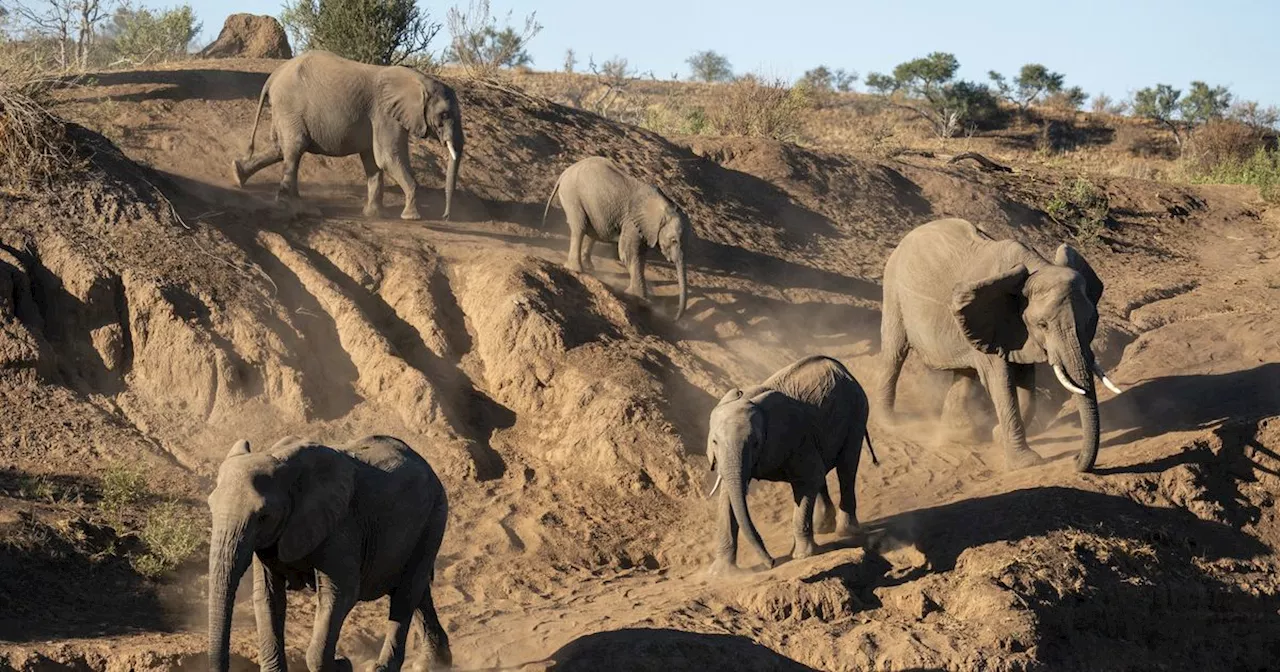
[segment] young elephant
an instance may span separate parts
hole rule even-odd
[[[448,516],[448,501],[442,484],[426,461],[403,442],[387,436],[368,436],[336,449],[288,436],[266,452],[250,453],[248,441],[237,441],[219,469],[216,488],[208,498],[213,520],[209,564],[209,668],[221,672],[228,670],[231,618],[237,584],[252,562],[254,577],[254,607],[259,637],[261,670],[284,670],[285,589],[309,585],[316,590],[315,628],[306,659],[310,671],[351,668],[347,661],[334,655],[343,621],[355,603],[390,595],[389,623],[377,670],[399,670],[403,662],[409,628],[416,615],[434,662],[444,666],[452,664],[448,640],[434,609],[430,587]]]
[[[381,208],[383,172],[389,173],[405,193],[402,219],[419,219],[415,182],[410,169],[409,137],[424,138],[433,133],[442,143],[450,156],[446,173],[444,220],[449,218],[464,142],[459,102],[453,89],[408,67],[371,65],[348,60],[318,49],[298,56],[281,65],[268,78],[261,92],[246,158],[233,161],[233,176],[238,187],[262,168],[284,160],[284,172],[277,197],[298,198],[297,174],[300,157],[307,152],[329,156],[360,155],[367,178],[366,216],[377,216]],[[262,154],[254,153],[254,137],[265,101],[272,104],[272,146]]]
[[[857,526],[855,482],[864,439],[875,463],[876,459],[867,430],[869,404],[861,385],[839,361],[825,356],[809,356],[778,371],[760,385],[746,390],[730,390],[711,413],[707,452],[717,478],[712,494],[724,483],[719,503],[718,543],[713,571],[728,571],[736,565],[738,527],[740,522],[749,543],[771,568],[774,563],[750,518],[745,495],[751,478],[790,482],[796,506],[793,519],[795,537],[792,558],[804,558],[813,554],[815,499],[820,497],[824,506],[819,531],[837,528],[834,511],[826,483],[826,474],[835,467],[840,487],[838,532],[850,537]]]
[[[615,162],[603,157],[589,157],[570,166],[559,177],[544,208],[543,223],[558,190],[568,223],[570,246],[567,267],[576,273],[591,267],[591,248],[595,241],[617,242],[619,258],[628,268],[630,279],[628,293],[643,298],[647,295],[644,278],[644,252],[656,246],[675,267],[679,285],[679,298],[675,317],[679,319],[685,310],[687,293],[684,251],[692,234],[686,215],[658,189],[628,175]]]

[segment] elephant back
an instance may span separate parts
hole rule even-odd
[[[810,407],[819,426],[817,434],[823,446],[822,454],[833,457],[844,446],[850,431],[864,432],[869,410],[869,403],[862,387],[842,363],[830,357],[818,355],[804,358],[780,370],[771,376],[759,387],[780,392]]]

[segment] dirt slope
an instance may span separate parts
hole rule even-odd
[[[279,169],[266,170],[243,191],[228,187],[229,160],[243,151],[259,89],[275,61],[218,61],[157,70],[104,73],[68,94],[60,112],[114,140],[124,157],[93,133],[95,174],[57,192],[0,205],[0,393],[5,401],[0,449],[0,631],[0,668],[170,669],[200,664],[204,643],[202,554],[157,583],[118,557],[116,530],[91,515],[105,469],[121,460],[145,465],[155,493],[200,507],[222,454],[240,436],[263,446],[290,432],[338,442],[371,431],[401,436],[429,459],[449,488],[453,511],[435,591],[460,669],[1128,669],[1132,668],[1265,669],[1279,651],[1275,565],[1280,391],[1276,219],[1245,191],[1106,179],[1116,219],[1086,254],[1107,284],[1097,351],[1127,393],[1103,399],[1104,446],[1096,475],[1071,470],[1077,439],[1070,413],[1032,441],[1049,465],[1005,474],[994,446],[942,443],[928,420],[892,432],[872,422],[881,465],[860,473],[860,513],[867,535],[856,547],[826,539],[828,553],[733,580],[706,580],[712,517],[703,449],[707,413],[726,387],[756,382],[795,357],[820,352],[841,358],[866,385],[874,378],[880,275],[886,255],[907,230],[936,216],[967,216],[995,235],[1021,237],[1047,253],[1070,233],[1035,208],[1067,176],[1027,169],[1003,177],[923,159],[887,163],[744,139],[668,139],[510,91],[458,82],[469,140],[455,222],[359,219],[363,182],[357,159],[304,158],[300,189],[323,215],[292,215],[271,203]],[[624,275],[610,250],[595,277],[565,271],[562,218],[539,225],[544,201],[561,169],[588,154],[612,156],[660,185],[690,213],[700,242],[692,253],[690,319],[673,325],[674,275],[664,262],[649,266],[654,305],[623,296]],[[789,548],[790,499],[783,487],[756,484],[752,512],[775,554]],[[341,651],[364,662],[380,647],[386,603],[359,606],[345,627]],[[926,415],[941,402],[935,378],[908,363],[903,402]],[[441,211],[439,154],[428,145],[415,150],[429,215]],[[299,656],[310,632],[310,597],[291,596],[288,645]],[[255,658],[251,608],[239,606],[233,643],[246,666]],[[389,187],[387,213],[398,213],[399,190]],[[27,485],[54,483],[54,496]]]

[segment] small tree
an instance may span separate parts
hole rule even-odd
[[[566,73],[574,73],[577,61],[575,51],[571,48],[566,50],[563,63],[563,71]]]
[[[925,57],[899,64],[891,76],[878,73],[870,73],[866,79],[867,86],[887,99],[890,104],[913,112],[930,123],[938,137],[951,138],[962,127],[980,125],[994,120],[999,114],[998,102],[988,86],[954,78],[960,65],[954,55],[942,52],[934,52]]]
[[[138,62],[155,56],[163,59],[186,55],[191,42],[201,28],[189,4],[178,7],[154,12],[145,8],[134,10],[127,7],[120,7],[112,19],[116,29],[115,50],[121,57]]]
[[[1226,87],[1211,87],[1201,81],[1193,81],[1180,103],[1181,118],[1189,125],[1194,126],[1223,118],[1231,105],[1232,95]]]
[[[112,0],[22,0],[12,5],[12,9],[18,20],[18,27],[36,36],[52,38],[58,45],[58,65],[64,69],[73,67],[86,68],[100,24],[109,16]]]
[[[1016,105],[1021,113],[1025,113],[1030,106],[1035,104],[1044,96],[1062,91],[1065,78],[1063,74],[1050,71],[1042,64],[1025,64],[1013,79],[1011,85],[1002,74],[993,71],[989,71],[989,76],[1001,97]]]
[[[522,29],[517,30],[510,25],[512,12],[507,13],[504,28],[498,29],[498,18],[492,15],[489,0],[471,0],[465,12],[456,7],[449,9],[447,20],[452,39],[445,53],[446,60],[463,66],[471,76],[481,78],[490,77],[502,68],[529,66],[533,61],[527,50],[528,44],[543,28],[536,20],[536,13],[529,14],[525,19]]]
[[[821,65],[816,68],[806,71],[797,84],[809,87],[816,91],[832,91],[849,92],[859,77],[857,71],[847,71],[843,69],[830,70],[825,65]]]
[[[305,30],[307,47],[324,49],[353,60],[381,65],[398,64],[425,53],[440,28],[439,24],[430,21],[426,12],[419,9],[415,0],[317,0],[299,0],[293,6],[286,6],[284,14],[296,30]]]
[[[1159,84],[1154,87],[1144,88],[1135,93],[1132,106],[1134,116],[1147,118],[1167,127],[1173,134],[1180,153],[1183,145],[1182,125],[1179,118],[1181,95],[1181,91],[1166,84]]]
[[[314,33],[319,9],[317,5],[317,0],[295,0],[291,3],[286,1],[282,8],[279,21],[288,34],[296,54],[311,48],[311,39]]]
[[[1123,115],[1129,110],[1129,103],[1125,101],[1118,101],[1103,93],[1099,93],[1093,97],[1092,111],[1097,114]]]
[[[1081,109],[1089,97],[1080,86],[1063,88],[1058,91],[1045,96],[1043,103],[1050,107],[1068,111],[1075,111]]]
[[[1229,113],[1228,118],[1256,129],[1267,131],[1274,130],[1280,121],[1280,110],[1273,106],[1262,107],[1255,101],[1239,101],[1233,105]]]
[[[691,79],[709,83],[730,81],[734,78],[731,65],[726,57],[712,50],[697,52],[686,60],[691,70]]]

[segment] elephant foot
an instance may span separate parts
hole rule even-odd
[[[406,206],[400,215],[401,220],[420,220],[421,216],[416,206],[412,207]]]
[[[728,577],[745,575],[749,572],[736,566],[736,564],[726,559],[721,558],[714,561],[712,565],[707,569],[707,575],[714,577]]]
[[[1037,466],[1046,463],[1047,461],[1029,448],[1021,448],[1015,450],[1007,451],[1005,459],[1006,463],[1006,469],[1011,471],[1028,467]]]
[[[816,547],[812,540],[805,540],[803,541],[797,541],[792,553],[792,559],[797,560],[811,557],[816,554]]]
[[[233,159],[232,164],[232,173],[233,181],[237,187],[243,187],[246,179],[241,162],[237,159]]]
[[[364,217],[373,219],[381,217],[381,204],[366,204],[362,211]]]
[[[825,534],[830,534],[836,531],[837,527],[837,522],[834,514],[831,514],[818,517],[815,521],[814,529],[816,533]]]
[[[855,537],[860,533],[861,529],[854,517],[841,511],[836,524],[836,535],[842,538],[851,538]]]
[[[578,261],[574,260],[570,260],[565,264],[566,268],[572,272],[577,273],[583,272],[583,267]]]

